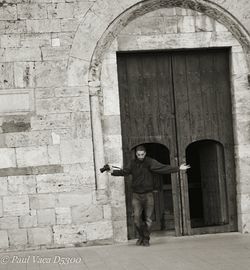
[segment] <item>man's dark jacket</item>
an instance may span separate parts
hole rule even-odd
[[[151,158],[146,156],[142,161],[138,160],[137,158],[131,161],[130,165],[120,170],[114,170],[112,174],[114,176],[127,176],[131,174],[132,176],[132,186],[133,192],[138,193],[143,193],[150,192],[154,190],[154,178],[153,173],[163,174],[167,174],[174,173],[179,171],[179,167],[176,167],[168,165],[163,164]]]

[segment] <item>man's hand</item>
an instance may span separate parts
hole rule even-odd
[[[183,171],[187,170],[187,169],[191,168],[191,166],[184,163],[180,165],[179,169]]]

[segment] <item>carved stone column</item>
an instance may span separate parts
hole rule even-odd
[[[104,151],[103,134],[101,116],[99,98],[99,94],[101,89],[100,87],[100,83],[99,81],[95,82],[89,82],[90,103],[91,115],[91,120],[93,136],[93,149],[95,170],[96,182],[96,186],[97,190],[107,190],[108,177],[106,173],[102,173],[100,172],[100,168],[105,164]]]

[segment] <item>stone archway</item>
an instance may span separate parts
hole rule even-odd
[[[210,17],[224,25],[233,35],[237,39],[244,49],[245,53],[249,53],[250,47],[250,38],[249,34],[242,24],[226,10],[214,3],[206,1],[202,1],[188,0],[184,1],[176,0],[169,1],[159,0],[150,0],[146,1],[139,2],[122,13],[110,23],[108,27],[102,35],[98,41],[91,59],[91,62],[89,76],[89,81],[98,80],[100,70],[100,66],[102,61],[103,55],[110,46],[112,42],[120,31],[133,20],[149,12],[162,8],[181,7],[179,8],[190,9],[202,13]]]
[[[191,0],[183,1],[172,1],[154,0],[140,2],[136,1],[131,1],[133,5],[125,7],[120,4],[119,9],[111,9],[110,13],[113,16],[107,16],[106,9],[97,16],[94,7],[86,15],[76,34],[71,53],[71,57],[69,61],[69,68],[73,67],[71,70],[74,71],[74,66],[80,66],[84,73],[84,79],[83,84],[88,86],[90,97],[92,120],[93,133],[94,151],[96,172],[97,190],[105,191],[107,188],[107,180],[104,175],[100,175],[99,171],[99,167],[105,163],[104,138],[100,105],[101,87],[101,70],[104,56],[114,40],[121,30],[134,20],[151,11],[163,8],[177,7],[194,10],[202,13],[214,19],[224,25],[232,34],[242,47],[243,51],[245,55],[244,60],[246,63],[246,56],[249,52],[250,45],[250,40],[249,35],[245,28],[229,13],[226,10],[214,3],[205,1],[195,1]],[[91,28],[92,33],[90,38],[85,40],[85,38]],[[92,26],[93,17],[96,18],[96,24]],[[240,222],[242,229],[244,221]],[[246,81],[245,74],[244,74],[244,85]]]
[[[105,189],[107,181],[101,177],[98,171],[99,166],[104,163],[104,149],[101,143],[103,140],[102,128],[100,120],[99,96],[100,90],[100,76],[103,56],[115,38],[122,29],[132,21],[148,12],[162,8],[166,8],[177,7],[195,10],[204,14],[216,20],[224,25],[240,43],[243,49],[245,54],[249,54],[250,44],[250,38],[248,33],[241,23],[227,11],[218,5],[214,3],[206,1],[199,1],[189,0],[183,1],[175,0],[171,1],[157,0],[149,0],[147,1],[131,1],[133,5],[126,7],[122,5],[115,9],[110,7],[110,13],[112,15],[107,16],[107,10],[103,8],[103,11],[95,12],[95,5],[86,15],[76,34],[72,48],[70,62],[73,66],[77,59],[77,65],[81,65],[84,72],[84,84],[88,84],[90,94],[93,129],[94,148],[97,178],[100,189]],[[91,35],[89,39],[84,40],[84,33],[89,33],[90,29]],[[96,22],[94,26],[89,26],[92,20],[94,16]],[[131,3],[127,2],[128,6]]]

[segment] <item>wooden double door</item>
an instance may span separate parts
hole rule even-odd
[[[133,149],[136,145],[145,144],[148,155],[165,164],[178,165],[185,162],[191,164],[191,169],[186,173],[177,173],[163,176],[155,175],[155,180],[158,184],[158,191],[155,196],[154,230],[174,231],[176,235],[184,235],[200,233],[237,231],[237,224],[233,135],[229,59],[230,51],[226,48],[215,49],[175,51],[121,52],[117,54],[119,90],[124,163],[126,164],[135,154]],[[126,177],[125,181],[128,224],[128,238],[135,238],[135,233],[133,222],[131,199],[132,194],[130,177]]]

